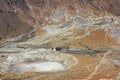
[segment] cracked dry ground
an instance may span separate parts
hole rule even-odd
[[[120,57],[120,51],[107,51],[109,52],[98,54],[89,55],[87,54],[82,55],[80,54],[69,54],[77,58],[78,62],[76,65],[67,70],[55,72],[28,72],[20,74],[10,73],[8,73],[0,74],[0,79],[3,80],[119,80],[120,74],[119,76],[120,68],[119,60],[120,61],[119,55]]]

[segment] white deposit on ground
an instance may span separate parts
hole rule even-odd
[[[57,71],[64,70],[68,69],[76,64],[77,62],[76,58],[73,56],[68,54],[62,53],[58,52],[60,53],[51,50],[43,49],[37,49],[35,50],[28,50],[24,51],[21,53],[10,54],[3,63],[0,63],[2,67],[3,68],[0,68],[1,71],[6,72],[14,72],[18,73],[29,72],[46,72],[50,71],[53,72]]]
[[[42,72],[55,71],[64,70],[65,69],[64,65],[60,64],[62,63],[56,62],[40,62],[36,63],[25,64],[27,63],[20,64],[17,64],[11,67],[10,70],[14,72],[20,73],[21,72],[34,72],[32,71],[38,72]]]

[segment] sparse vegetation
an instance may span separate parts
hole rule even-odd
[[[60,51],[64,48],[59,47],[54,48],[58,51]]]

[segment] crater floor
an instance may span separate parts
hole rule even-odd
[[[11,48],[6,46],[7,47],[2,48],[0,56],[0,69],[1,73],[0,75],[0,79],[5,80],[13,80],[11,79],[20,80],[43,80],[119,80],[120,78],[120,63],[119,55],[120,57],[120,52],[119,50],[113,51],[112,50],[104,53],[96,54],[91,54],[93,55],[87,54],[80,54],[66,53],[59,51],[54,51],[50,49],[39,48],[35,49],[31,48],[23,49],[25,48],[15,47],[17,46],[16,42],[13,49],[13,46]],[[14,44],[10,44],[12,45]]]

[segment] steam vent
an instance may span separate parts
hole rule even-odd
[[[0,80],[120,80],[120,0],[0,0]]]

